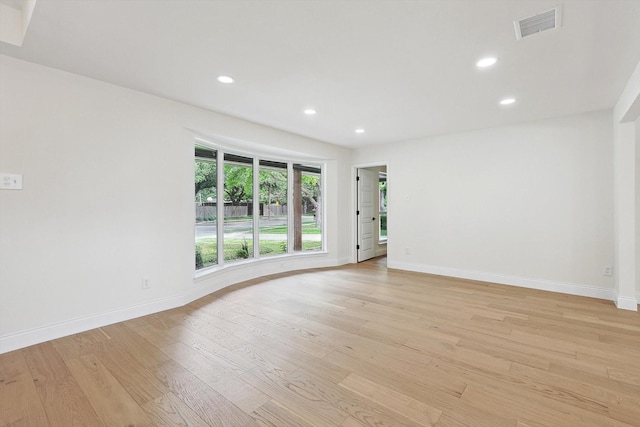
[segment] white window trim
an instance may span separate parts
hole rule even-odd
[[[326,256],[328,247],[326,229],[327,218],[326,189],[326,160],[313,158],[300,158],[257,152],[248,152],[242,149],[234,149],[200,137],[195,137],[195,144],[216,150],[217,195],[221,193],[224,201],[224,157],[225,153],[240,155],[253,158],[253,214],[259,204],[259,160],[269,160],[287,163],[287,200],[288,206],[293,206],[293,191],[290,191],[293,185],[293,163],[317,165],[320,169],[322,202],[321,206],[322,212],[322,224],[321,237],[322,249],[315,251],[307,251],[293,252],[293,215],[287,214],[287,254],[265,257],[260,257],[259,250],[259,215],[253,215],[253,258],[230,263],[226,263],[224,259],[224,203],[217,203],[216,233],[217,237],[217,264],[199,269],[194,269],[194,279],[198,280],[215,273],[226,269],[245,266],[250,264],[303,257]],[[222,225],[218,224],[221,217]]]
[[[378,226],[378,244],[381,245],[386,245],[388,240],[388,236],[384,236],[384,238],[381,234],[381,225],[382,221],[381,220],[382,214],[386,214],[388,213],[388,209],[384,211],[383,211],[379,209],[378,216],[379,225]],[[379,180],[378,183],[378,207],[380,208],[381,204],[380,203],[380,197]],[[380,175],[383,174],[387,177],[387,172],[379,172],[379,178],[380,180]]]

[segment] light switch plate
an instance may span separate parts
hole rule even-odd
[[[15,190],[22,190],[22,175],[20,174],[0,173],[0,189]]]

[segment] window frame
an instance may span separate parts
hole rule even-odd
[[[237,259],[229,261],[225,260],[224,247],[225,242],[224,238],[226,226],[225,218],[224,214],[226,202],[224,198],[226,194],[224,190],[225,186],[225,168],[227,165],[251,168],[252,174],[252,196],[251,200],[252,206],[251,219],[252,229],[252,240],[251,249],[252,253],[247,257],[243,259],[249,261],[253,259],[255,254],[255,238],[256,234],[255,229],[256,225],[255,218],[255,193],[255,158],[242,154],[238,154],[227,151],[225,151],[223,156],[220,157],[223,176],[223,181],[218,181],[217,193],[221,190],[222,198],[221,208],[222,210],[222,227],[218,227],[218,237],[222,236],[221,239],[223,248],[222,252],[218,252],[218,265],[230,264],[234,264],[244,261],[241,259]]]
[[[290,216],[289,208],[290,204],[289,199],[290,194],[289,173],[289,162],[285,161],[277,161],[268,159],[264,157],[258,158],[256,156],[255,161],[258,166],[258,172],[255,174],[254,179],[258,186],[258,190],[256,193],[257,199],[254,199],[254,205],[258,207],[258,211],[260,208],[260,198],[259,175],[262,169],[275,171],[282,170],[287,175],[287,195],[286,199],[287,209],[287,248],[284,255],[289,254],[291,249],[289,236],[290,232]],[[253,253],[260,253],[260,244],[261,243],[258,232],[257,246]],[[279,254],[281,255],[260,256],[261,259],[270,258],[275,258],[284,254]],[[259,230],[260,215],[257,215],[258,229]]]
[[[209,162],[215,164],[216,170],[216,218],[215,222],[216,230],[218,229],[218,220],[220,213],[218,200],[218,180],[220,179],[219,170],[219,159],[220,151],[213,148],[196,143],[194,157],[194,168],[195,170],[198,161],[203,162]],[[199,269],[195,266],[197,272],[208,268],[212,268],[218,266],[218,253],[220,249],[218,235],[216,231],[216,259],[214,264]],[[197,218],[197,207],[195,207],[194,220],[194,243],[196,242],[195,236],[198,223]],[[194,260],[198,261],[194,253]],[[194,252],[196,251],[194,244]]]
[[[294,257],[307,257],[327,254],[326,217],[326,161],[319,159],[306,159],[253,152],[225,147],[204,139],[196,138],[193,145],[216,151],[217,173],[217,182],[216,193],[222,196],[222,203],[217,203],[216,233],[217,237],[217,263],[209,266],[198,269],[194,267],[196,279],[230,267]],[[238,156],[252,159],[253,173],[253,207],[252,211],[253,229],[253,257],[228,263],[224,259],[224,180],[225,156]],[[287,165],[287,252],[282,254],[260,257],[259,223],[260,219],[259,181],[260,161],[265,162],[274,162]],[[323,195],[321,206],[322,211],[321,228],[321,248],[317,250],[304,251],[293,251],[294,234],[293,195],[293,176],[294,164],[309,165],[319,168],[320,184],[320,190]],[[198,157],[194,156],[194,164]],[[194,243],[195,241],[195,226],[194,228]],[[195,220],[195,211],[193,216]]]
[[[378,244],[386,244],[388,240],[388,230],[386,235],[382,237],[382,216],[385,215],[386,217],[385,223],[388,219],[388,204],[384,204],[385,208],[383,211],[382,209],[380,183],[383,182],[387,182],[387,172],[378,172],[378,220]],[[386,189],[385,192],[386,195]]]

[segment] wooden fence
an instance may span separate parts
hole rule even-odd
[[[217,207],[215,202],[208,202],[204,203],[195,203],[196,213],[196,219],[200,221],[209,221],[215,219],[217,216]],[[225,218],[240,217],[248,216],[252,210],[253,204],[244,203],[237,206],[234,206],[230,204],[225,204],[224,209],[224,214]],[[260,204],[260,216],[282,216],[287,215],[287,205],[273,205]]]

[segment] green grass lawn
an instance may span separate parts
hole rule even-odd
[[[195,246],[196,248],[196,264],[198,264],[198,253],[200,256],[201,264],[201,268],[211,266],[217,264],[217,243],[215,238],[205,238],[197,241]],[[243,243],[246,242],[250,258],[253,254],[253,244],[252,240],[226,240],[224,248],[224,258],[225,262],[247,258],[243,249]],[[260,244],[260,256],[271,256],[285,254],[287,251],[286,242],[282,241],[262,241]],[[303,241],[303,251],[311,251],[321,249],[321,242],[309,241]]]
[[[264,227],[260,228],[260,234],[287,234],[287,225],[282,226]],[[321,228],[317,227],[314,222],[308,222],[302,224],[302,234],[321,234]]]
[[[250,216],[242,216],[240,217],[226,217],[224,218],[224,222],[235,222],[250,221],[254,218]]]

